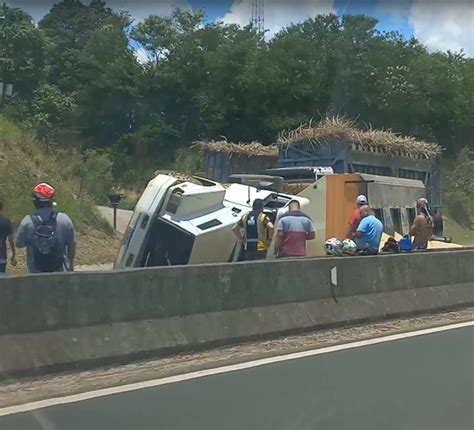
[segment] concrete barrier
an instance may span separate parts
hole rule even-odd
[[[474,250],[367,257],[269,261],[250,264],[227,264],[132,270],[124,272],[38,275],[0,280],[0,369],[4,376],[35,370],[52,370],[66,368],[79,364],[95,364],[147,356],[311,329],[331,325],[357,322],[464,306],[474,305]]]

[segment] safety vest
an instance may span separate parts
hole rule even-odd
[[[258,211],[252,211],[243,216],[243,221],[245,236],[245,249],[251,251],[263,251],[267,250],[267,246],[266,242],[268,238],[267,235],[266,223],[267,219],[266,215],[262,212]]]

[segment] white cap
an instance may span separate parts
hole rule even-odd
[[[356,203],[360,205],[366,205],[368,202],[368,200],[366,196],[364,195],[359,195],[356,200]]]

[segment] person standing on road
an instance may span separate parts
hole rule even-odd
[[[410,229],[410,235],[414,237],[413,244],[415,249],[422,250],[427,249],[428,245],[428,241],[431,240],[433,233],[433,220],[429,211],[429,207],[428,202],[426,198],[419,198],[416,205],[417,209],[417,215]]]
[[[354,236],[355,243],[356,243],[359,250],[363,253],[370,255],[374,255],[378,254],[383,232],[383,224],[375,215],[369,205],[363,205],[360,209],[362,219]]]
[[[267,256],[268,247],[271,242],[273,235],[274,227],[269,218],[263,213],[264,203],[262,199],[255,199],[252,207],[252,211],[243,215],[239,222],[234,226],[233,231],[236,236],[244,245],[244,261],[264,260]]]
[[[13,227],[11,221],[3,212],[3,203],[4,202],[0,201],[0,276],[4,276],[6,273],[8,263],[7,246],[7,240],[9,244],[11,251],[11,265],[15,267],[17,263],[16,258],[16,250],[14,240],[14,234]]]
[[[292,200],[289,204],[289,212],[281,217],[278,223],[277,232],[277,237],[275,247],[275,253],[278,258],[303,257],[307,256],[306,243],[307,241],[315,239],[315,228],[313,222],[310,217],[300,211],[300,203],[296,200]]]
[[[361,207],[368,204],[368,198],[364,195],[359,195],[356,200],[357,209],[356,207],[350,217],[348,221],[348,226],[347,239],[353,239],[359,225],[362,219],[360,209]]]
[[[55,272],[73,271],[76,248],[76,235],[72,220],[64,213],[53,211],[56,190],[49,183],[41,183],[36,186],[32,193],[33,204],[36,210],[34,214],[26,216],[20,224],[16,238],[16,247],[21,248],[27,247],[27,262],[30,273]]]
[[[443,238],[444,236],[444,221],[442,215],[439,210],[440,209],[435,209],[433,215],[433,236],[439,238]]]

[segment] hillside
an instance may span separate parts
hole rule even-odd
[[[57,189],[57,209],[67,213],[72,219],[78,231],[78,239],[77,264],[107,263],[114,260],[118,247],[119,238],[115,236],[108,225],[101,217],[95,208],[93,202],[86,197],[81,199],[77,198],[72,191],[74,188],[71,179],[67,177],[67,169],[63,162],[57,159],[54,154],[41,143],[35,140],[5,117],[0,115],[0,198],[4,203],[4,210],[17,227],[23,217],[33,211],[31,200],[31,190],[37,182],[46,181],[52,183]],[[19,266],[15,271],[11,270],[12,273],[24,271],[24,256],[20,252]]]
[[[451,218],[453,217],[445,217],[445,234],[447,237],[451,237],[453,243],[457,243],[466,246],[470,247],[474,246],[474,229],[463,226],[458,223]]]

